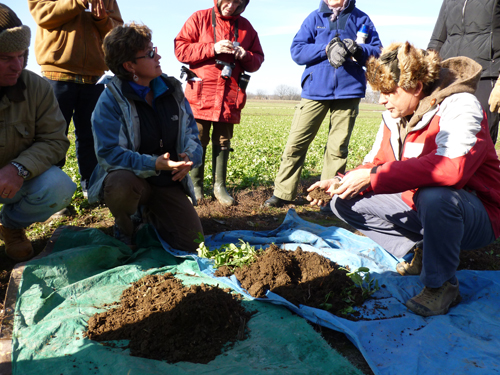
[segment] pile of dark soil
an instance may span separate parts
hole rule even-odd
[[[265,297],[265,293],[269,290],[279,295],[299,307],[300,304],[327,310],[336,315],[346,317],[343,310],[360,305],[365,301],[361,289],[355,286],[352,280],[346,275],[347,271],[334,262],[314,252],[305,252],[299,247],[294,251],[284,250],[273,244],[262,252],[254,263],[235,269],[234,274],[241,284],[253,297],[260,298]],[[224,266],[216,270],[216,276],[229,276],[233,271]]]
[[[86,335],[89,339],[99,341],[130,340],[129,347],[132,355],[175,363],[181,361],[206,364],[216,358],[227,345],[246,338],[246,324],[253,313],[246,311],[236,296],[231,294],[229,289],[223,290],[217,287],[203,284],[186,287],[170,273],[162,275],[149,275],[134,283],[123,292],[118,306],[105,312],[96,314],[89,319]]]

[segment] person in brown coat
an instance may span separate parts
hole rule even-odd
[[[48,79],[52,86],[67,124],[66,135],[72,119],[75,127],[75,144],[82,189],[85,196],[90,177],[97,163],[91,126],[91,116],[98,99],[103,90],[103,85],[95,85],[107,69],[101,45],[105,36],[111,29],[123,23],[116,0],[27,0],[31,14],[38,26],[36,35],[35,48],[36,59],[41,68],[43,76]],[[59,165],[64,165],[64,159]]]

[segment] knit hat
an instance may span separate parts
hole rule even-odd
[[[0,52],[5,53],[17,52],[19,51],[28,50],[30,43],[31,32],[29,27],[23,24],[14,12],[4,4],[0,3]]]

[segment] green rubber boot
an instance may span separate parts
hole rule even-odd
[[[230,196],[226,190],[226,184],[227,168],[230,149],[229,145],[226,147],[222,147],[219,145],[213,145],[212,158],[212,162],[214,182],[214,193],[215,197],[222,205],[227,206],[231,206],[235,204],[234,199]]]
[[[202,162],[201,166],[197,168],[193,168],[190,172],[190,174],[194,187],[195,196],[197,201],[200,201],[204,196],[203,188],[204,176],[205,159],[206,151],[206,147],[204,147],[203,150],[202,158]]]

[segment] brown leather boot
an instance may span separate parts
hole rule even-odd
[[[396,265],[396,269],[398,273],[404,276],[413,275],[420,275],[422,268],[422,256],[423,250],[419,247],[414,247],[414,254],[413,258],[410,263],[405,261],[401,262]]]
[[[18,262],[25,261],[31,259],[34,255],[34,251],[31,243],[26,236],[25,229],[13,229],[7,228],[0,224],[0,239],[5,242],[5,252],[8,257],[13,260]]]

